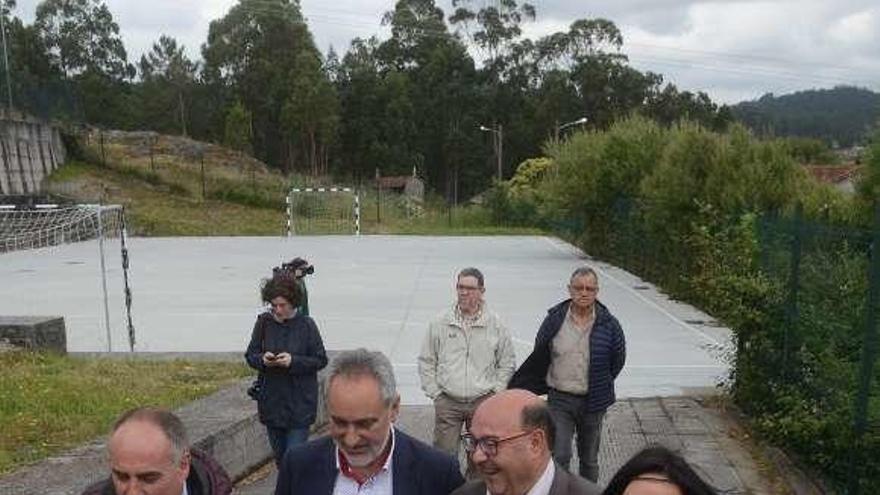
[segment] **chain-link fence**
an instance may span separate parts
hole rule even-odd
[[[802,458],[819,467],[847,493],[876,493],[880,487],[880,384],[876,364],[877,353],[877,296],[880,289],[880,258],[877,254],[880,226],[870,230],[837,227],[809,220],[799,210],[789,215],[765,215],[759,224],[759,237],[762,270],[782,288],[779,326],[743,343],[756,347],[761,345],[773,358],[759,358],[753,348],[740,350],[741,365],[766,368],[765,385],[753,388],[749,401],[768,403],[759,411],[763,429],[792,448]]]

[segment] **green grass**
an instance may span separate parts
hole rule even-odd
[[[50,178],[50,183],[57,186],[61,193],[81,202],[103,202],[125,205],[130,233],[146,236],[211,236],[222,235],[279,236],[285,234],[286,216],[285,196],[290,183],[316,186],[305,177],[286,177],[276,171],[259,171],[206,161],[204,169],[206,199],[202,197],[202,166],[195,159],[168,154],[156,155],[154,167],[147,156],[139,156],[123,144],[108,144],[105,150],[107,166],[100,165],[100,153],[94,145],[84,147],[84,154],[89,163],[71,162],[55,171]],[[361,233],[366,234],[450,235],[542,235],[539,229],[497,225],[484,207],[472,205],[454,208],[450,214],[442,198],[430,195],[414,216],[401,196],[382,193],[381,221],[377,221],[375,192],[367,187],[361,194]],[[353,219],[347,223],[326,218],[296,221],[295,231],[302,235],[351,234]],[[305,198],[297,207],[297,218],[316,207],[352,210],[352,198],[349,194]]]
[[[49,353],[9,352],[0,354],[0,430],[0,474],[7,473],[20,466],[72,448],[105,433],[115,418],[122,412],[133,407],[147,405],[175,407],[216,391],[222,386],[251,374],[244,364],[176,361],[157,361],[73,358]]]

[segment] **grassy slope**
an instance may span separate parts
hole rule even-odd
[[[174,407],[214,392],[218,388],[251,373],[243,364],[175,361],[169,362],[99,359],[95,360],[80,359],[51,354],[24,352],[7,352],[0,355],[0,425],[0,474],[6,473],[19,466],[71,448],[83,442],[105,433],[117,415],[135,406],[150,405]]]
[[[85,147],[89,163],[71,162],[57,170],[49,179],[49,190],[81,202],[100,202],[126,205],[130,233],[147,236],[282,235],[286,229],[285,194],[292,180],[301,186],[306,179],[290,179],[254,160],[218,146],[210,145],[204,159],[205,198],[202,193],[202,162],[186,150],[186,146],[199,146],[190,141],[167,136],[160,139],[151,163],[148,149],[135,140],[122,138],[115,141],[107,139],[105,145],[106,166],[99,166],[101,153],[94,143]],[[390,203],[383,206],[382,223],[376,222],[374,197],[371,203],[366,197],[362,199],[362,232],[384,234],[479,235],[540,234],[538,230],[495,226],[486,211],[479,207],[459,207],[450,215],[441,203],[431,205],[418,217],[408,218],[394,199],[382,197]],[[330,233],[325,230],[304,231],[308,234]],[[347,233],[337,228],[335,233]]]

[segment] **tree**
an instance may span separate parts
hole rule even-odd
[[[299,70],[291,76],[291,92],[283,108],[282,121],[289,138],[294,140],[298,135],[304,138],[308,164],[312,174],[316,176],[327,171],[327,165],[321,148],[332,141],[338,124],[338,101],[335,89],[321,69],[320,60],[313,54],[302,52],[297,65]]]
[[[394,10],[386,13],[384,19],[391,27],[392,37],[380,45],[377,51],[380,71],[384,69],[388,105],[398,115],[383,122],[387,138],[384,151],[395,157],[396,162],[391,167],[383,164],[383,172],[394,167],[407,174],[415,166],[434,189],[445,188],[449,199],[453,197],[456,172],[459,168],[478,171],[474,181],[468,181],[475,188],[485,185],[486,174],[479,165],[481,161],[465,150],[478,146],[477,117],[481,105],[477,102],[478,87],[474,63],[463,44],[445,27],[443,11],[437,7],[433,0],[400,0],[395,5]],[[411,136],[406,144],[399,143],[399,136]]]
[[[106,76],[115,81],[127,79],[134,75],[134,68],[127,63],[127,55],[119,31],[119,27],[113,19],[111,12],[101,0],[45,0],[37,6],[35,25],[52,60],[68,78],[89,71]]]
[[[135,75],[134,67],[127,63],[126,54],[117,24],[108,8],[99,0],[45,0],[37,7],[34,25],[51,62],[62,75],[69,93],[73,95],[76,113],[82,119],[93,124],[124,128],[129,128],[138,120],[136,115],[139,110],[133,103],[128,80]]]
[[[300,66],[306,59],[320,57],[300,12],[299,3],[286,0],[240,0],[224,17],[211,23],[207,41],[202,47],[204,66],[203,77],[208,85],[216,87],[219,92],[227,91],[231,97],[240,101],[253,114],[254,147],[255,155],[273,166],[289,169],[293,166],[297,153],[285,130],[282,120],[283,109],[290,100],[294,87],[291,83],[291,77],[298,77],[301,71],[315,71],[314,65]]]
[[[491,64],[502,56],[506,48],[523,34],[520,25],[525,21],[534,20],[536,16],[535,8],[531,4],[525,3],[519,4],[514,0],[501,0],[490,5],[486,5],[475,11],[465,6],[474,0],[453,0],[452,5],[456,9],[449,22],[461,30],[479,47],[485,50],[488,55],[485,61]]]
[[[252,154],[252,116],[240,102],[236,102],[228,111],[226,115],[226,120],[224,140],[224,144],[231,148],[244,153]]]
[[[3,91],[0,101],[7,102],[7,79],[11,84],[12,98],[14,107],[45,118],[53,117],[59,119],[68,118],[74,116],[74,108],[70,91],[63,84],[60,71],[52,64],[38,32],[33,25],[26,25],[11,13],[16,4],[14,0],[4,0],[3,7],[9,68],[4,65],[2,84]],[[9,77],[5,77],[8,69]]]
[[[173,105],[177,107],[176,115],[179,123],[182,135],[187,136],[187,123],[186,102],[190,88],[195,82],[195,76],[199,65],[191,61],[186,55],[183,46],[178,45],[175,39],[165,35],[161,35],[158,42],[154,43],[150,52],[142,56],[139,65],[143,85],[155,87],[154,97],[160,100],[160,107],[168,108],[168,103],[161,100],[166,100],[169,93],[175,101]]]

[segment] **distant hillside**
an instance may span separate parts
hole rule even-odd
[[[740,103],[730,108],[736,119],[741,121],[760,134],[772,134],[778,136],[798,136],[819,138],[831,144],[847,147],[864,142],[871,129],[876,127],[880,116],[880,94],[861,88],[840,86],[833,89],[804,91],[778,97],[768,93],[757,100]]]

